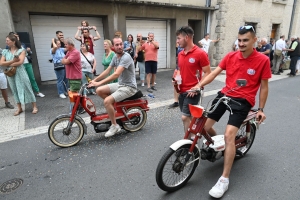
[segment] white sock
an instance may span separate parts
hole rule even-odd
[[[229,184],[229,178],[226,178],[222,176],[219,178],[223,180],[223,182],[228,182]]]

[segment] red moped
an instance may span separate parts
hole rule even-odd
[[[107,113],[96,114],[96,108],[94,104],[91,99],[87,97],[84,93],[88,84],[83,84],[79,92],[78,93],[70,92],[69,90],[69,96],[70,102],[74,104],[72,109],[71,114],[66,114],[60,115],[53,120],[48,129],[48,136],[52,143],[58,146],[63,147],[69,147],[77,144],[82,139],[83,135],[87,133],[87,128],[85,123],[83,119],[78,115],[78,111],[80,106],[90,115],[91,119],[91,123],[94,127],[95,132],[103,132],[108,131],[109,127],[111,126],[111,122]],[[144,96],[140,90],[135,95],[120,102],[115,103],[114,105],[116,112],[115,114],[117,123],[124,129],[128,131],[133,132],[140,130],[145,124],[147,119],[147,115],[146,111],[149,111],[148,103],[147,99],[142,97]]]

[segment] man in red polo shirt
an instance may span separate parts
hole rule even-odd
[[[192,119],[188,104],[192,104],[197,105],[200,99],[200,94],[196,94],[186,91],[196,86],[198,82],[196,75],[198,70],[200,75],[199,79],[200,81],[203,71],[204,73],[203,78],[211,72],[209,60],[207,54],[193,43],[194,32],[192,28],[188,26],[184,26],[176,32],[178,45],[182,48],[185,48],[178,55],[178,63],[180,74],[182,79],[182,83],[180,85],[179,106],[182,113],[182,119],[184,127],[184,131],[186,132]]]
[[[239,28],[238,41],[239,51],[231,52],[227,54],[216,69],[199,83],[196,88],[200,88],[210,83],[224,70],[226,70],[226,85],[219,93],[212,103],[212,105],[215,105],[219,98],[225,94],[230,97],[241,103],[241,106],[231,105],[233,115],[230,115],[225,132],[225,141],[224,166],[222,175],[214,187],[208,192],[212,197],[221,198],[228,188],[229,182],[229,175],[232,167],[236,152],[235,139],[236,134],[242,123],[246,118],[250,110],[255,104],[255,97],[258,90],[260,87],[259,98],[259,105],[257,117],[260,123],[264,121],[266,117],[263,111],[268,95],[268,79],[271,78],[270,62],[268,57],[257,52],[253,47],[257,40],[254,28],[246,25]],[[222,102],[213,113],[209,114],[205,126],[205,130],[212,136],[216,135],[216,133],[212,127],[222,116],[225,112],[227,108]],[[237,87],[236,80],[239,79],[247,79],[247,85],[236,90],[230,90]]]

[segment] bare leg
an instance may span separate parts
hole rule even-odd
[[[184,133],[187,131],[191,121],[192,117],[190,117],[182,115],[182,119],[184,128]]]
[[[225,133],[225,143],[226,147],[224,157],[224,167],[223,171],[222,176],[226,178],[229,178],[230,173],[233,163],[235,156],[236,151],[235,142],[235,137],[238,130],[238,128],[234,126],[230,125],[227,125]]]
[[[156,74],[152,74],[151,81],[153,87],[156,79]]]
[[[205,124],[204,128],[210,136],[213,136],[217,135],[216,131],[212,128],[213,126],[216,122],[215,120],[208,118]]]
[[[111,96],[109,96],[105,98],[104,101],[104,105],[108,114],[112,124],[116,125],[117,123],[116,124],[115,114],[114,103],[115,101],[113,97]]]
[[[150,82],[152,75],[151,73],[148,73],[146,77],[147,83],[147,88],[150,88]]]
[[[109,88],[106,84],[105,86],[98,87],[96,90],[97,95],[101,97],[103,100],[107,97],[110,96],[111,93]]]
[[[2,96],[6,104],[8,101],[8,97],[7,90],[5,89],[1,89]]]
[[[177,103],[179,102],[178,97],[179,99],[179,95],[176,91],[174,87],[174,102],[178,102]]]

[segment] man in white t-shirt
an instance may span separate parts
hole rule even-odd
[[[210,43],[213,42],[217,42],[219,41],[219,37],[217,40],[212,40],[208,38],[210,37],[209,33],[206,33],[203,39],[198,42],[202,50],[204,50],[208,55],[209,47]]]

